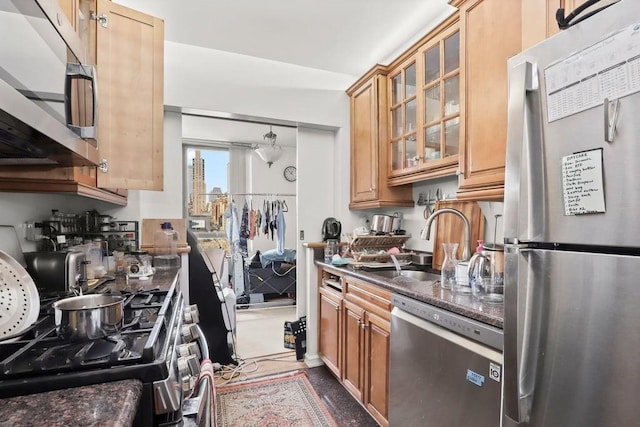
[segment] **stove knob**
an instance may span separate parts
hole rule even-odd
[[[199,321],[199,313],[197,305],[191,305],[187,307],[186,307],[184,311],[184,322],[187,323],[198,323]]]
[[[197,377],[200,372],[200,364],[198,360],[195,355],[190,355],[186,356],[177,358],[177,363],[179,374],[181,378],[190,377]]]
[[[193,388],[192,384],[192,380],[190,376],[183,376],[181,380],[181,387],[184,393],[189,393],[192,389]]]
[[[186,324],[182,326],[182,334],[183,342],[185,343],[189,343],[199,338],[199,334],[198,327],[196,324]]]
[[[179,357],[184,357],[190,355],[195,355],[199,361],[202,359],[199,345],[195,342],[189,342],[191,343],[180,344],[178,347],[178,353]]]

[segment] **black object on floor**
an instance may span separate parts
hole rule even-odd
[[[379,425],[368,413],[355,398],[353,398],[324,365],[319,367],[307,368],[307,376],[314,389],[326,406],[339,427],[377,427]]]
[[[224,321],[221,304],[213,281],[213,277],[198,248],[198,241],[196,235],[188,228],[187,233],[187,242],[191,249],[188,256],[189,262],[189,299],[191,304],[197,304],[200,318],[199,323],[209,347],[211,361],[224,365],[237,363],[232,357],[232,349],[229,348],[228,331]]]

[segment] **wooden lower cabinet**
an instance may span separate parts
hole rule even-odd
[[[343,385],[367,410],[382,426],[388,426],[388,407],[391,294],[382,288],[364,281],[346,276],[342,278],[343,290],[341,292],[326,285],[325,281],[329,273],[321,271],[319,287],[319,355],[330,371],[341,381]]]
[[[342,295],[334,290],[321,287],[319,289],[319,342],[318,347],[321,358],[327,367],[336,377],[340,378],[342,365],[341,361],[342,325],[342,318],[341,314],[342,306]]]
[[[343,336],[344,348],[344,364],[342,372],[342,378],[345,388],[357,399],[362,401],[364,396],[364,364],[365,338],[362,327],[364,325],[365,311],[363,308],[349,301],[344,301],[344,311],[343,316],[344,332]]]
[[[366,389],[365,406],[370,413],[383,425],[388,425],[388,403],[389,379],[390,335],[390,321],[371,313],[367,313],[364,324],[366,349],[365,368],[365,381]]]

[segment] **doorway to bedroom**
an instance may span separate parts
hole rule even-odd
[[[188,223],[199,239],[199,245],[225,251],[225,259],[219,275],[221,286],[234,291],[234,299],[224,298],[233,339],[234,352],[242,359],[294,352],[284,347],[284,321],[296,321],[296,283],[297,207],[295,166],[296,158],[296,128],[207,117],[183,115],[183,146],[185,155],[184,196]],[[276,134],[277,159],[267,162],[255,150],[268,142],[266,136],[270,133]],[[263,220],[268,213],[270,221],[266,221],[267,229]],[[273,220],[280,214],[282,222]],[[222,161],[213,160],[216,154]]]

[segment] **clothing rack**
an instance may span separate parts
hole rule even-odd
[[[274,197],[296,197],[297,195],[293,193],[227,193],[227,195],[232,196],[255,196]]]

